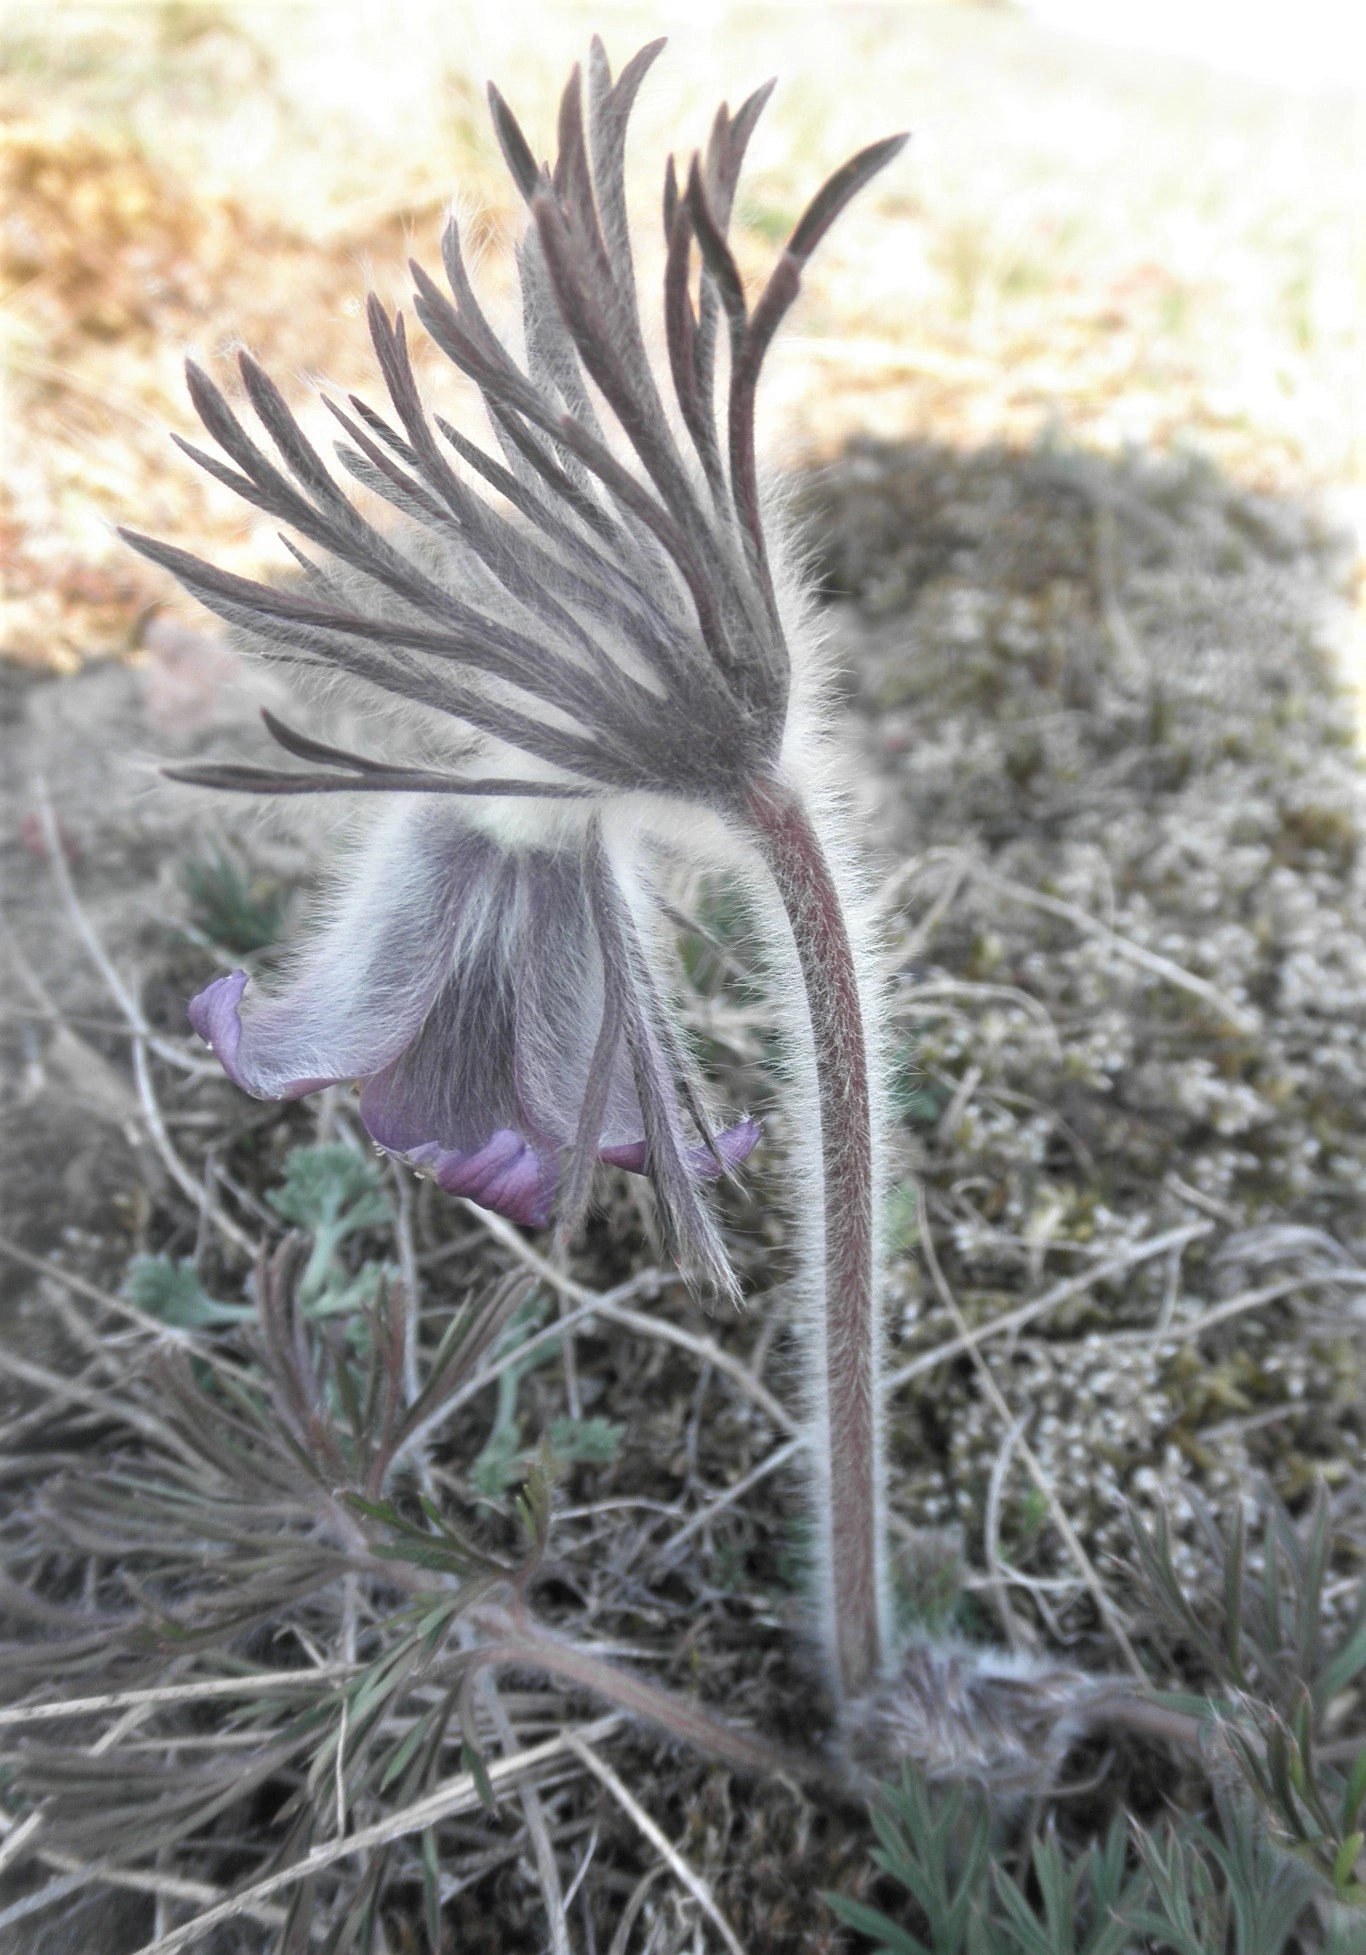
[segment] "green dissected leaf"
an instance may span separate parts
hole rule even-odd
[[[1118,1955],[1128,1947],[1127,1912],[1138,1906],[1147,1890],[1146,1874],[1141,1870],[1128,1874],[1128,1832],[1123,1820],[1116,1816],[1101,1847],[1092,1849],[1089,1862],[1090,1936],[1085,1955]]]
[[[831,1909],[844,1924],[859,1931],[873,1940],[890,1955],[939,1955],[915,1936],[872,1907],[831,1892],[825,1892],[822,1897]]]
[[[525,1457],[519,1424],[495,1432],[486,1443],[470,1470],[469,1478],[472,1489],[478,1494],[488,1499],[496,1499],[521,1478]]]
[[[478,1796],[483,1807],[490,1815],[497,1811],[497,1802],[482,1751],[467,1741],[462,1746],[460,1756],[461,1769],[472,1776]]]
[[[884,1946],[898,1951],[926,1949],[928,1955],[974,1955],[989,1895],[989,1820],[983,1804],[960,1787],[933,1788],[909,1765],[897,1787],[886,1789],[869,1807],[870,1820],[880,1845],[871,1853],[875,1866],[906,1889],[922,1917],[927,1944],[860,1903],[843,1903],[844,1907],[863,1910],[858,1917],[836,1909],[850,1924],[884,1937]]]
[[[1240,1688],[1247,1688],[1247,1681],[1242,1662],[1242,1643],[1244,1576],[1246,1555],[1246,1516],[1240,1504],[1236,1510],[1224,1565],[1224,1600],[1226,1623],[1226,1655],[1229,1677]]]
[[[412,1761],[400,1784],[397,1796],[402,1803],[407,1804],[434,1784],[437,1778],[441,1753],[452,1717],[458,1715],[459,1686],[451,1688],[429,1721],[429,1728],[423,1745]]]
[[[529,1372],[553,1360],[559,1354],[559,1339],[552,1339],[523,1358],[507,1364],[498,1377],[494,1425],[470,1472],[471,1486],[485,1498],[496,1499],[525,1475],[527,1456],[522,1445],[522,1422],[517,1408],[521,1382]],[[549,1307],[546,1300],[532,1297],[518,1307],[494,1347],[494,1357],[505,1360],[540,1328]]]
[[[1354,1916],[1347,1916],[1339,1909],[1326,1928],[1320,1955],[1366,1955],[1366,1910]],[[1362,1902],[1358,1897],[1357,1906],[1361,1908]]]
[[[919,1206],[916,1189],[900,1183],[890,1190],[885,1200],[883,1215],[884,1236],[888,1251],[893,1254],[907,1254],[915,1249],[919,1241]]]
[[[1235,1706],[1231,1698],[1173,1691],[1154,1691],[1150,1694],[1154,1703],[1170,1710],[1179,1711],[1198,1719],[1229,1719],[1234,1714]]]
[[[562,1417],[551,1422],[547,1434],[550,1451],[557,1461],[567,1464],[576,1463],[607,1464],[615,1460],[626,1428],[599,1417],[576,1419]]]
[[[460,1757],[461,1769],[471,1774],[482,1805],[489,1814],[496,1812],[496,1798],[488,1774],[475,1714],[474,1693],[479,1681],[480,1672],[471,1666],[466,1672],[457,1691],[455,1709],[463,1740]]]
[[[1343,1838],[1334,1860],[1331,1876],[1335,1889],[1341,1890],[1351,1884],[1356,1866],[1366,1845],[1366,1834],[1357,1829]]]
[[[1341,1825],[1344,1832],[1354,1828],[1366,1797],[1366,1748],[1362,1749],[1355,1760],[1347,1777],[1342,1796],[1341,1807]]]
[[[1283,1588],[1280,1560],[1271,1541],[1265,1541],[1264,1546],[1262,1590],[1266,1621],[1266,1640],[1270,1647],[1280,1649],[1286,1641],[1282,1620]]]
[[[434,1648],[449,1621],[485,1593],[491,1584],[503,1578],[503,1571],[424,1497],[420,1503],[429,1526],[416,1525],[388,1501],[374,1502],[348,1491],[341,1499],[354,1513],[381,1525],[396,1538],[387,1542],[371,1542],[369,1552],[379,1560],[402,1561],[460,1581],[458,1588],[441,1596],[422,1595],[403,1615]]]
[[[1215,1891],[1209,1869],[1196,1848],[1188,1846],[1170,1830],[1162,1840],[1136,1826],[1135,1843],[1152,1885],[1152,1904],[1133,1909],[1127,1917],[1130,1927],[1155,1938],[1164,1951],[1169,1947],[1175,1955],[1209,1955],[1226,1947],[1226,1915]]]
[[[397,1650],[389,1653],[377,1662],[359,1679],[348,1687],[350,1717],[354,1725],[360,1725],[375,1706],[387,1698],[405,1679],[416,1661],[416,1654],[410,1645],[400,1645]]]
[[[316,1880],[310,1878],[299,1883],[291,1902],[281,1936],[281,1955],[305,1955],[312,1944],[314,1919],[316,1907]]]
[[[392,1849],[386,1846],[379,1849],[373,1857],[356,1896],[323,1945],[320,1955],[374,1955],[379,1919],[379,1904],[383,1894]]]
[[[1065,1943],[1056,1942],[1051,1932],[1046,1931],[1025,1894],[1008,1874],[997,1870],[997,1894],[1008,1918],[1008,1926],[1016,1955],[1073,1955],[1074,1944],[1070,1936]]]
[[[207,1296],[190,1261],[174,1262],[164,1257],[138,1256],[131,1260],[122,1285],[122,1294],[139,1309],[171,1328],[198,1329],[238,1322],[255,1316],[252,1307],[222,1304]]]
[[[378,1163],[348,1146],[336,1143],[293,1148],[287,1159],[285,1184],[267,1197],[272,1207],[286,1220],[311,1232],[332,1231],[338,1242],[357,1229],[383,1227],[389,1222],[389,1209],[383,1193]]]
[[[1056,1836],[1046,1835],[1036,1843],[1032,1858],[1048,1931],[1043,1955],[1055,1955],[1055,1951],[1065,1949],[1069,1955],[1075,1946],[1079,1928],[1079,1891],[1087,1869],[1086,1860],[1069,1869]]]
[[[378,1781],[378,1790],[384,1792],[398,1778],[430,1737],[434,1726],[443,1722],[442,1716],[443,1706],[437,1706],[415,1721],[411,1729],[394,1749],[384,1766]]]
[[[1334,1548],[1333,1507],[1321,1486],[1307,1516],[1297,1521],[1272,1489],[1263,1487],[1253,1527],[1245,1525],[1242,1508],[1222,1524],[1193,1491],[1190,1504],[1219,1574],[1219,1619],[1207,1627],[1196,1615],[1173,1569],[1166,1518],[1159,1514],[1152,1536],[1135,1526],[1136,1553],[1153,1598],[1181,1635],[1195,1644],[1211,1671],[1232,1687],[1208,1703],[1246,1787],[1271,1825],[1269,1852],[1292,1856],[1308,1873],[1346,1898],[1359,1856],[1347,1850],[1366,1801],[1366,1762],[1350,1778],[1320,1753],[1321,1721],[1334,1700],[1354,1687],[1366,1670],[1366,1584],[1361,1585],[1354,1608],[1333,1649],[1325,1649],[1325,1626],[1331,1617],[1324,1596]],[[1263,1895],[1264,1904],[1238,1914],[1247,1879],[1271,1880],[1262,1864],[1245,1856],[1236,1873],[1225,1869],[1227,1897],[1255,1946],[1278,1946],[1273,1930],[1294,1897],[1291,1876],[1284,1874]],[[1207,1854],[1224,1867],[1214,1844]]]
[[[382,1272],[371,1264],[350,1280],[336,1264],[343,1242],[358,1231],[388,1228],[392,1219],[377,1162],[340,1143],[294,1148],[287,1159],[285,1183],[266,1197],[279,1216],[311,1234],[314,1246],[298,1286],[299,1303],[312,1315],[359,1310],[375,1302]]]
[[[1313,1691],[1316,1708],[1322,1710],[1355,1680],[1366,1667],[1366,1622],[1363,1622],[1326,1663],[1315,1680]]]
[[[911,1126],[926,1127],[935,1125],[945,1110],[950,1096],[944,1088],[927,1080],[920,1059],[918,1047],[913,1043],[906,1046],[896,1055],[890,1094],[893,1115]],[[912,1199],[908,1220],[911,1242],[915,1239],[918,1212]]]
[[[724,992],[750,1002],[762,996],[760,977],[751,967],[754,918],[740,891],[732,884],[708,877],[698,891],[691,915],[671,907],[672,920],[680,927],[679,948],[682,967],[693,989],[709,997]]]
[[[1131,1532],[1141,1571],[1154,1600],[1178,1632],[1192,1643],[1211,1670],[1217,1675],[1223,1673],[1227,1653],[1221,1641],[1211,1636],[1192,1608],[1173,1561],[1169,1519],[1164,1509],[1159,1507],[1155,1516],[1151,1533],[1131,1514]],[[1216,1534],[1216,1556],[1222,1556],[1223,1543]]]
[[[521,1494],[516,1498],[515,1509],[535,1560],[539,1560],[548,1542],[552,1513],[554,1463],[544,1445],[541,1452],[531,1460]]]
[[[391,1502],[370,1501],[353,1492],[347,1492],[343,1497],[346,1504],[362,1516],[381,1523],[398,1531],[411,1529],[411,1524],[405,1520]]]
[[[211,855],[186,861],[181,871],[182,884],[189,899],[192,922],[211,942],[239,955],[249,955],[276,943],[281,936],[286,904],[285,892],[261,880],[252,881],[233,858],[221,850]]]
[[[386,1273],[382,1264],[366,1261],[349,1283],[334,1272],[316,1297],[307,1303],[308,1314],[315,1317],[362,1313],[373,1308],[378,1301]]]
[[[1297,1756],[1286,1728],[1278,1720],[1268,1738],[1266,1752],[1268,1772],[1281,1816],[1300,1839],[1306,1838],[1299,1802],[1295,1795],[1295,1774],[1291,1761]]]
[[[1126,1879],[1127,1842],[1122,1824],[1114,1823],[1101,1847],[1094,1846],[1070,1862],[1060,1842],[1051,1833],[1036,1844],[1031,1862],[1042,1909],[1042,1919],[1023,1888],[1001,1869],[995,1871],[996,1892],[1009,1918],[1013,1955],[1121,1955],[1133,1945],[1124,1912],[1138,1907],[1149,1885],[1141,1871]]]
[[[424,1911],[424,1925],[429,1944],[430,1955],[440,1955],[442,1940],[440,1921],[440,1861],[436,1830],[429,1826],[421,1833],[421,1854],[423,1877]]]
[[[1300,1531],[1279,1499],[1273,1508],[1278,1530],[1288,1537],[1287,1552],[1295,1572],[1295,1644],[1299,1674],[1306,1680],[1314,1677],[1320,1668],[1325,1586],[1333,1542],[1332,1511],[1326,1488],[1321,1482],[1317,1488],[1306,1531]]]
[[[1322,1888],[1310,1865],[1282,1851],[1268,1838],[1263,1824],[1250,1806],[1220,1799],[1222,1839],[1202,1828],[1197,1829],[1209,1854],[1223,1869],[1234,1918],[1237,1955],[1282,1955],[1296,1926]]]

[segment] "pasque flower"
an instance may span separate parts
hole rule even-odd
[[[261,1098],[293,1098],[339,1080],[362,1079],[360,1117],[377,1143],[430,1172],[443,1187],[534,1227],[551,1221],[566,1154],[654,1174],[669,1207],[690,1216],[692,1177],[719,1172],[746,1157],[759,1135],[751,1120],[689,1146],[680,1131],[675,1080],[689,1077],[686,1056],[670,1044],[670,1025],[651,994],[644,957],[610,885],[602,849],[504,848],[440,806],[421,805],[414,796],[382,822],[332,924],[306,954],[288,990],[241,1013],[246,973],[223,976],[191,1002],[190,1017],[237,1085]]]
[[[661,851],[696,849],[735,868],[776,930],[809,1191],[800,1228],[832,1668],[842,1688],[861,1688],[881,1660],[886,1605],[876,1398],[876,1174],[868,996],[838,863],[804,597],[768,536],[755,459],[754,406],[759,370],[812,251],[848,201],[902,146],[900,137],[865,148],[832,177],[798,223],[757,303],[750,307],[726,234],[741,163],[769,89],[716,116],[705,151],[664,183],[666,384],[647,355],[626,216],[623,155],[631,106],[662,42],[643,48],[614,81],[599,42],[562,96],[555,166],[540,167],[505,102],[490,90],[495,129],[532,221],[520,246],[521,353],[515,358],[479,308],[453,220],[442,239],[447,293],[415,264],[417,319],[482,394],[497,453],[430,413],[420,397],[403,324],[371,298],[368,321],[390,409],[333,402],[341,467],[406,520],[382,529],[359,511],[255,361],[240,359],[242,386],[274,452],[262,447],[204,372],[189,367],[190,394],[226,461],[182,443],[207,472],[291,531],[300,575],[289,588],[255,583],[140,535],[128,540],[271,656],[404,703],[402,759],[329,747],[268,717],[271,735],[303,768],[182,768],[179,778],[257,793],[344,791],[391,796],[325,928],[281,994],[256,1001],[239,973],[196,998],[191,1015],[237,1083],[262,1096],[298,1095],[334,1079],[362,1080],[361,1115],[374,1138],[455,1189],[530,1224],[579,1212],[595,1158],[649,1173],[679,1246],[724,1283],[728,1267],[696,1182],[743,1159],[758,1137],[752,1121],[717,1129],[669,1010],[653,887]]]

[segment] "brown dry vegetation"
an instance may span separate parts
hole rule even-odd
[[[741,262],[756,271],[823,173],[873,131],[910,126],[912,150],[820,257],[765,398],[770,443],[790,460],[829,450],[853,428],[950,440],[1029,442],[1052,427],[1099,449],[1196,447],[1257,486],[1357,485],[1366,479],[1360,325],[1366,291],[1365,168],[1350,97],[1298,97],[1164,60],[1081,46],[1035,28],[1008,10],[902,5],[690,9],[566,4],[487,9],[412,3],[396,36],[386,9],[349,5],[14,6],[6,15],[1,255],[11,418],[4,533],[14,575],[4,643],[10,655],[51,670],[133,643],[139,609],[169,594],[123,558],[107,527],[124,518],[240,560],[262,559],[270,546],[168,449],[164,429],[188,427],[179,363],[186,349],[211,359],[243,340],[302,394],[307,375],[344,387],[369,380],[359,305],[370,278],[390,301],[404,297],[409,249],[431,259],[441,210],[455,194],[491,253],[484,275],[497,287],[516,211],[483,115],[482,81],[494,73],[547,146],[561,77],[598,24],[617,54],[661,30],[675,43],[642,102],[635,141],[637,213],[652,235],[662,154],[699,140],[718,94],[736,98],[774,69],[781,77],[736,214]]]

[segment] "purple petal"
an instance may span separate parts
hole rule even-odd
[[[215,981],[190,1003],[190,1019],[236,1084],[261,1098],[294,1098],[341,1079],[361,1079],[360,1117],[379,1146],[430,1172],[442,1187],[536,1229],[552,1220],[564,1156],[572,1149],[637,1173],[651,1172],[675,1205],[698,1206],[693,1184],[745,1160],[760,1136],[759,1124],[749,1119],[716,1134],[716,1151],[682,1137],[672,1064],[651,1024],[653,998],[636,995],[634,961],[618,930],[604,943],[578,854],[502,850],[442,811],[397,809],[365,848],[352,886],[282,992],[258,999],[241,970]],[[601,1039],[609,982],[634,1012],[635,1038]],[[650,1120],[642,1105],[642,1070],[649,1086]],[[624,960],[609,973],[604,954]]]
[[[261,1099],[291,1099],[336,1081],[370,1077],[395,1061],[416,1037],[454,966],[478,958],[483,898],[504,872],[502,852],[447,811],[403,800],[382,818],[359,857],[328,923],[306,948],[288,985],[275,995],[258,996],[255,985],[241,1008],[248,978],[240,971],[209,986],[191,1005],[192,1024],[213,1046],[230,1077],[244,1090]],[[419,1139],[439,1137],[430,1127]]]
[[[551,1220],[558,1177],[555,1162],[542,1159],[520,1134],[500,1128],[479,1151],[468,1153],[444,1149],[433,1143],[409,1151],[406,1157],[413,1165],[427,1168],[445,1191],[468,1198],[527,1227],[544,1228]]]
[[[716,1151],[727,1169],[735,1167],[747,1159],[761,1138],[762,1126],[756,1118],[749,1117],[719,1132],[714,1135]],[[695,1146],[687,1150],[689,1160],[695,1172],[704,1177],[715,1176],[721,1172],[711,1148],[706,1146]]]
[[[726,1170],[747,1159],[761,1136],[761,1125],[756,1119],[749,1118],[715,1134],[716,1154],[705,1144],[690,1145],[682,1151],[690,1171],[700,1178],[716,1178],[723,1170],[716,1157],[718,1153]],[[646,1143],[643,1138],[638,1142],[600,1148],[599,1157],[604,1163],[641,1174],[647,1173]]]
[[[243,1091],[256,1094],[257,1087],[238,1062],[243,1032],[240,1004],[249,981],[246,971],[239,970],[216,980],[190,1001],[186,1011],[193,1029],[213,1050],[229,1079]],[[297,1098],[337,1082],[330,1078],[306,1078],[283,1083],[271,1096],[286,1099]]]
[[[550,1220],[563,1152],[575,1142],[602,1009],[601,958],[585,900],[579,857],[533,850],[506,860],[487,885],[450,972],[416,1036],[365,1084],[359,1108],[366,1129],[383,1148],[432,1170],[441,1185],[533,1227]],[[625,1062],[616,1067],[599,1132],[629,1142],[643,1130]]]
[[[234,1069],[241,1038],[240,1003],[249,980],[247,972],[239,970],[216,980],[191,1000],[186,1012],[194,1031],[211,1047],[230,1076],[234,1076]]]

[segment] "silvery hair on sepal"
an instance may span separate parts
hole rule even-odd
[[[454,219],[441,241],[448,293],[414,263],[417,319],[481,393],[497,449],[489,453],[422,403],[403,322],[370,298],[369,329],[390,405],[326,402],[342,430],[336,461],[404,520],[383,530],[359,512],[257,362],[239,358],[244,393],[271,446],[263,447],[205,372],[189,364],[190,397],[225,459],[180,442],[207,473],[286,528],[301,578],[289,589],[227,573],[178,548],[126,531],[126,540],[271,657],[414,709],[420,754],[399,761],[324,743],[267,714],[267,731],[299,767],[210,764],[174,770],[185,782],[259,794],[354,792],[393,796],[331,918],[279,995],[248,999],[245,973],[220,979],[192,1002],[191,1018],[237,1084],[260,1097],[293,1097],[339,1079],[362,1081],[361,1114],[374,1138],[456,1191],[532,1226],[581,1214],[597,1159],[650,1174],[679,1255],[727,1288],[734,1280],[696,1184],[742,1162],[759,1137],[756,1123],[713,1119],[652,960],[651,820],[678,803],[725,823],[777,768],[788,726],[793,664],[759,499],[753,416],[759,370],[812,251],[851,198],[903,145],[901,136],[860,151],[816,195],[751,310],[726,236],[740,168],[769,87],[717,118],[682,184],[670,160],[663,198],[668,401],[645,348],[626,213],[623,155],[631,107],[662,42],[641,49],[615,82],[596,38],[584,78],[576,68],[561,99],[555,167],[540,166],[501,95],[488,91],[501,149],[531,215],[518,255],[523,321],[520,362],[491,327],[472,289]]]

